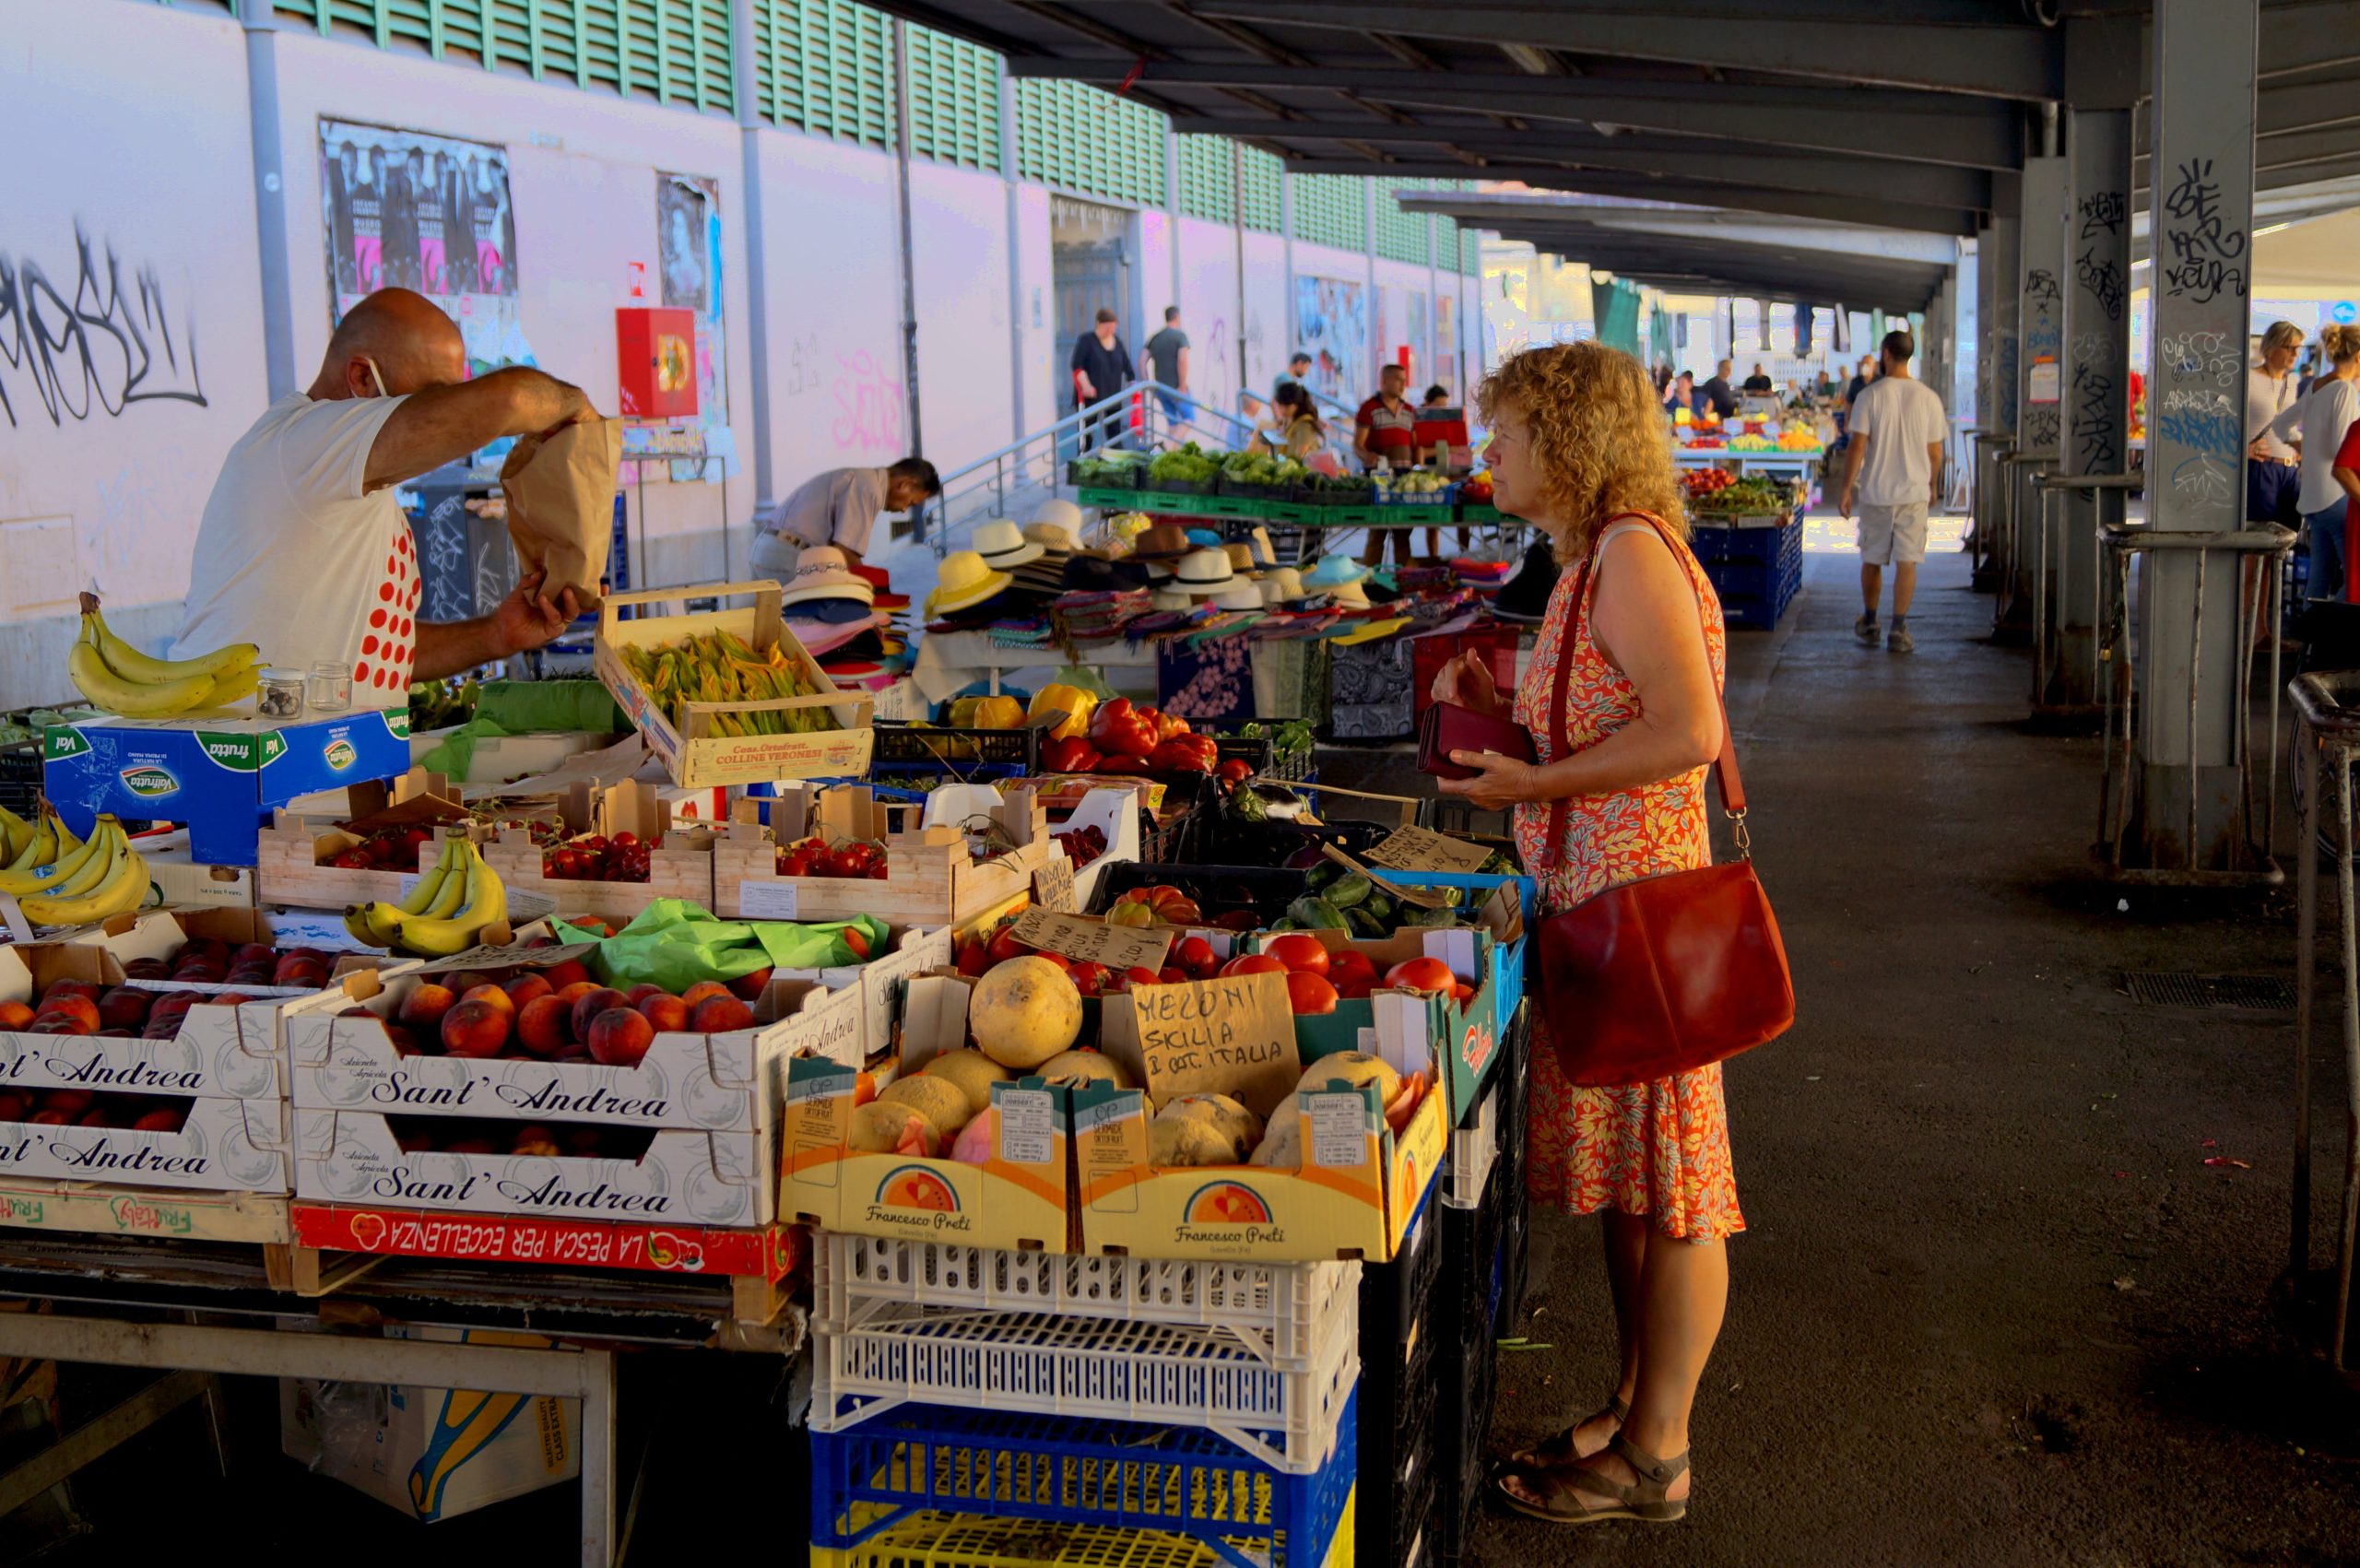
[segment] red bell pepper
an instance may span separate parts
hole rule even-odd
[[[1242,758],[1229,758],[1220,761],[1215,771],[1224,782],[1232,784],[1242,783],[1252,777],[1252,766]]]
[[[1211,772],[1211,760],[1197,749],[1187,744],[1186,737],[1160,743],[1147,758],[1149,767],[1155,770],[1208,773]]]
[[[1191,733],[1191,726],[1186,719],[1154,708],[1141,711],[1154,722],[1159,742]]]
[[[1091,772],[1097,767],[1101,754],[1088,740],[1078,737],[1047,740],[1041,749],[1041,765],[1045,772]]]
[[[1143,758],[1150,754],[1158,743],[1155,722],[1146,714],[1150,712],[1137,709],[1127,699],[1116,698],[1101,704],[1093,716],[1090,732],[1090,742],[1104,754]]]

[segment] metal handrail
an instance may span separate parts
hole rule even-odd
[[[2360,917],[2355,917],[2354,761],[2360,749],[2360,711],[2353,706],[2360,676],[2346,671],[2298,675],[2287,687],[2296,718],[2296,756],[2308,760],[2297,779],[2304,784],[2304,819],[2299,848],[2293,1160],[2289,1243],[2289,1280],[2298,1288],[2309,1274],[2312,1196],[2311,1042],[2316,1003],[2320,806],[2319,772],[2332,769],[2338,819],[2335,867],[2339,911],[2339,952],[2342,989],[2341,1030],[2346,1073],[2345,1167],[2340,1208],[2334,1302],[2330,1326],[2329,1362],[2349,1382],[2355,1370],[2346,1362],[2351,1336],[2356,1214],[2360,1214]]]

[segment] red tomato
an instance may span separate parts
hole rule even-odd
[[[1130,966],[1123,972],[1120,979],[1127,985],[1164,984],[1164,976],[1158,972],[1139,966]]]
[[[1267,953],[1256,953],[1233,959],[1221,967],[1219,973],[1222,977],[1257,973],[1273,973],[1284,975],[1287,972],[1286,965],[1278,959]]]
[[[1442,961],[1429,957],[1420,957],[1393,965],[1385,974],[1384,983],[1389,988],[1407,989],[1428,995],[1448,995],[1458,984],[1457,979]]]
[[[1215,771],[1222,781],[1232,784],[1242,783],[1252,776],[1252,766],[1241,758],[1230,758],[1220,761]]]
[[[1182,939],[1172,950],[1172,958],[1178,967],[1194,978],[1202,978],[1212,975],[1220,968],[1220,961],[1208,939],[1193,936]]]
[[[1286,975],[1291,1010],[1295,1016],[1334,1013],[1339,998],[1338,989],[1321,975],[1306,972],[1294,972]]]
[[[1189,980],[1189,976],[1176,967],[1168,964],[1160,972],[1159,984],[1185,984]]]
[[[1047,950],[1041,950],[1028,955],[1046,961],[1069,975],[1074,974],[1076,967],[1073,962],[1063,956]]]
[[[1328,978],[1341,989],[1351,983],[1358,983],[1363,996],[1374,985],[1377,978],[1377,971],[1374,961],[1365,953],[1354,949],[1341,949],[1329,953],[1326,973]]]
[[[1351,977],[1334,981],[1339,999],[1351,1000],[1366,999],[1374,989],[1375,980],[1373,975],[1355,975]]]
[[[988,951],[991,961],[997,963],[1027,954],[1032,950],[1015,938],[1012,927],[1002,927],[995,931],[988,943]]]
[[[1106,966],[1092,961],[1076,961],[1071,967],[1072,976],[1081,996],[1085,997],[1102,996],[1111,974]]]
[[[1288,971],[1326,977],[1331,971],[1331,960],[1328,949],[1316,937],[1304,933],[1286,933],[1272,937],[1265,946],[1264,950],[1280,961]]]
[[[985,944],[975,942],[962,945],[957,952],[955,966],[963,976],[979,977],[988,971],[992,963],[988,949]]]
[[[1452,996],[1455,1002],[1462,1006],[1472,998],[1475,988],[1463,983],[1458,983],[1452,987]]]

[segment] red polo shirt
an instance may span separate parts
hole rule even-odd
[[[1360,442],[1399,466],[1414,450],[1415,407],[1405,398],[1395,407],[1387,408],[1381,394],[1368,397],[1356,412],[1355,422]]]

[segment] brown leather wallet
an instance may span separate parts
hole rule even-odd
[[[1415,766],[1422,772],[1447,779],[1465,779],[1478,772],[1452,761],[1451,753],[1456,750],[1497,752],[1529,763],[1536,759],[1530,733],[1514,719],[1481,713],[1451,702],[1432,702],[1420,722]]]

